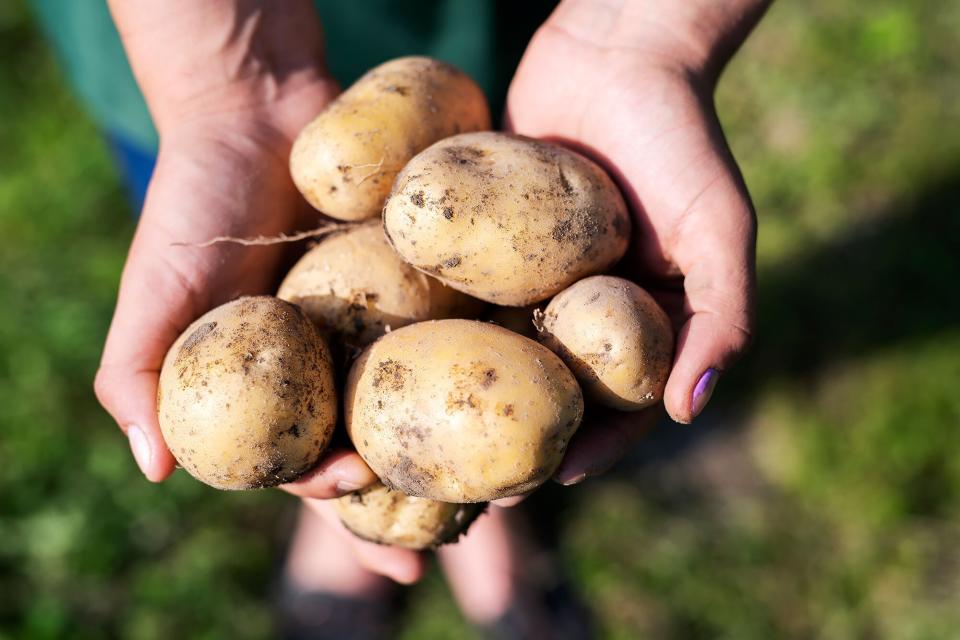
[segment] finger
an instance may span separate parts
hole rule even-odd
[[[171,246],[175,242],[199,242],[219,235],[245,233],[273,234],[281,230],[286,221],[282,215],[265,217],[262,225],[250,230],[241,226],[244,216],[236,216],[263,191],[259,174],[217,146],[219,164],[207,159],[201,161],[184,152],[161,154],[122,277],[117,304],[95,382],[96,396],[129,438],[136,461],[147,478],[157,482],[170,475],[176,464],[164,441],[157,418],[156,398],[159,374],[167,349],[190,323],[214,305],[243,294],[271,290],[271,266],[277,264],[281,249],[272,247],[244,248],[229,246],[210,248]],[[271,192],[265,197],[281,211],[292,210],[284,200]]]
[[[163,438],[157,417],[156,402],[159,373],[167,347],[174,342],[182,328],[172,320],[169,310],[183,306],[182,300],[190,296],[183,292],[183,285],[172,274],[161,269],[152,269],[134,257],[125,270],[117,306],[94,385],[98,399],[128,437],[135,460],[146,477],[153,482],[160,482],[172,473],[176,463]],[[184,317],[182,323],[188,323],[188,318]]]
[[[158,370],[136,371],[131,373],[129,369],[122,367],[101,366],[95,378],[95,390],[98,400],[108,411],[126,435],[136,463],[146,478],[153,482],[160,482],[171,474],[177,464],[164,441],[157,421],[155,403],[159,374]]]
[[[306,498],[303,502],[322,518],[339,535],[348,542],[358,561],[364,568],[374,573],[385,576],[401,584],[413,584],[421,579],[425,571],[426,562],[423,554],[410,550],[392,546],[380,545],[360,539],[344,527],[329,501]]]
[[[659,408],[651,408],[636,412],[624,412],[598,407],[592,407],[593,417],[589,423],[580,427],[569,444],[567,452],[560,466],[553,476],[555,481],[566,486],[577,484],[590,477],[602,474],[632,450],[634,446],[649,430],[663,413]]]
[[[719,177],[697,199],[686,214],[676,253],[677,263],[683,273],[685,298],[684,313],[686,317],[677,337],[674,365],[666,385],[664,403],[673,420],[687,424],[701,413],[709,400],[720,376],[746,349],[751,339],[755,298],[755,220],[750,203],[736,169],[718,155]]]
[[[532,494],[534,490],[531,490],[516,496],[513,496],[492,501],[491,504],[504,508],[507,508],[515,506],[519,504]]]
[[[515,537],[507,511],[492,506],[487,512],[475,522],[456,542],[444,545],[437,550],[437,555],[450,588],[463,611],[473,620],[496,620],[510,607],[512,601],[516,607],[517,584],[524,579],[518,551],[515,547]]]
[[[345,533],[351,536],[350,542],[360,563],[368,570],[385,576],[399,583],[409,585],[416,583],[422,578],[425,572],[426,562],[422,553],[398,547],[382,545],[363,540],[346,531]]]
[[[283,485],[280,488],[296,496],[323,500],[339,497],[366,487],[377,482],[378,478],[354,450],[337,450],[327,453],[314,469],[294,482]]]

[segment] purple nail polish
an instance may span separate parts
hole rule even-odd
[[[699,379],[693,391],[692,398],[692,417],[698,416],[704,409],[712,394],[719,377],[719,372],[713,368],[708,368]]]

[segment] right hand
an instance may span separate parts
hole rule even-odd
[[[110,6],[135,73],[160,134],[159,157],[124,270],[117,304],[95,382],[96,396],[127,435],[137,463],[149,481],[160,482],[173,472],[176,462],[165,443],[158,423],[156,402],[159,373],[165,354],[182,331],[205,311],[242,295],[273,293],[292,245],[256,247],[222,244],[202,248],[195,245],[219,236],[269,236],[317,227],[319,216],[303,200],[289,177],[288,160],[293,138],[337,93],[336,83],[326,74],[319,22],[310,0],[288,0],[281,9],[268,1],[110,0]],[[307,476],[281,488],[304,499],[310,506],[375,482],[376,477],[354,450],[329,451]],[[371,570],[408,583],[422,573],[422,559],[405,550],[384,548],[382,553],[365,553],[358,539],[357,557]]]
[[[177,242],[196,243],[218,236],[272,235],[293,230],[301,224],[302,203],[286,172],[286,156],[292,132],[282,130],[272,121],[249,115],[196,117],[162,133],[158,162],[123,273],[118,301],[95,383],[98,398],[128,436],[139,467],[151,481],[161,481],[172,472],[175,462],[164,442],[157,420],[156,397],[159,371],[168,348],[189,324],[209,309],[240,295],[272,292],[286,246],[249,247],[221,243],[210,247],[174,246]],[[331,92],[319,87],[310,98],[318,109]]]

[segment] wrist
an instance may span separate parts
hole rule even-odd
[[[206,139],[243,138],[268,143],[260,146],[282,150],[287,154],[298,132],[338,94],[338,87],[333,79],[314,76],[293,80],[287,78],[281,86],[271,77],[251,79],[242,86],[217,87],[183,100],[171,100],[151,107],[162,146],[165,140],[184,140],[193,135]]]
[[[693,0],[681,2],[629,0],[563,0],[544,26],[559,29],[583,42],[593,46],[622,52],[642,58],[644,63],[684,74],[711,88],[726,64],[762,16],[772,0],[730,0],[721,4],[710,0]]]
[[[336,87],[326,70],[319,21],[308,0],[291,0],[279,8],[266,0],[241,3],[233,0],[209,0],[201,4],[190,0],[111,0],[111,8],[136,77],[161,136],[189,121],[206,119],[211,116],[232,119],[269,117],[280,121],[282,129],[290,127],[303,117],[293,105],[302,100],[325,104],[336,92]]]

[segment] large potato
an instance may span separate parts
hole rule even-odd
[[[345,387],[345,412],[347,429],[358,452],[386,485],[410,495],[454,503],[479,502],[521,494],[542,484],[554,473],[583,414],[582,394],[572,374],[555,354],[536,342],[490,323],[450,319],[413,324],[387,334],[370,346],[353,365]]]
[[[436,141],[461,132],[489,129],[491,125],[488,105],[481,89],[465,74],[451,65],[425,57],[405,57],[385,63],[371,70],[330,104],[299,134],[293,146],[290,163],[293,180],[308,202],[323,213],[341,220],[363,220],[379,214],[396,175],[414,155]]]
[[[401,172],[383,210],[386,234],[401,256],[419,269],[470,295],[501,305],[522,306],[548,298],[584,276],[605,271],[623,255],[629,242],[630,224],[624,200],[609,176],[593,161],[560,146],[504,133],[483,132],[458,135],[438,142],[416,156]]]
[[[409,496],[378,483],[370,487],[337,499],[334,503],[334,508],[345,527],[359,537],[369,541],[417,550],[433,548],[457,539],[486,507],[484,503],[455,504]]]
[[[580,281],[560,293],[550,302],[541,318],[540,341],[559,355],[581,383],[585,395],[602,404],[623,410],[638,410],[660,402],[670,372],[674,345],[673,332],[668,317],[651,296],[639,286],[625,279],[609,276],[595,276]]]
[[[337,402],[329,353],[320,333],[298,307],[272,297],[244,297],[215,308],[193,323],[170,348],[161,371],[158,393],[158,416],[164,438],[180,465],[199,480],[219,489],[245,489],[271,486],[292,481],[314,466],[327,446],[336,426]]]
[[[367,345],[390,329],[394,329],[419,321],[471,314],[483,303],[461,293],[418,271],[403,261],[386,241],[381,224],[377,222],[355,227],[327,238],[304,255],[288,274],[279,288],[278,297],[300,306],[331,340],[359,347]]]

